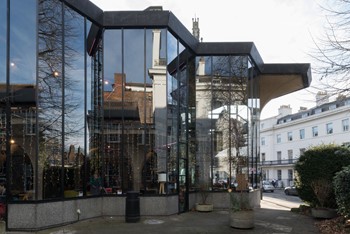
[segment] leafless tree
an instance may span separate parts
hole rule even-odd
[[[248,62],[246,57],[234,56],[224,56],[222,57],[218,57],[213,66],[214,82],[211,87],[212,91],[212,99],[214,108],[225,107],[225,109],[222,113],[217,125],[220,131],[223,132],[223,144],[228,150],[227,160],[228,158],[230,180],[235,169],[238,173],[241,170],[245,161],[243,155],[241,155],[242,148],[246,146],[246,135],[247,133],[244,128],[245,124],[247,121],[246,117],[240,116],[240,108],[247,105],[248,95],[247,89],[248,85],[248,73],[247,75],[248,68],[247,66]],[[231,181],[227,182],[231,185]]]
[[[324,5],[321,6],[326,13],[327,24],[325,26],[324,36],[314,39],[315,45],[315,50],[310,54],[316,61],[315,65],[313,66],[314,72],[320,76],[320,90],[326,90],[330,96],[342,94],[343,95],[348,95],[350,90],[350,84],[349,80],[350,70],[350,0],[326,0]]]
[[[73,96],[77,96],[74,89],[76,82],[71,76],[70,71],[74,69],[74,63],[77,58],[78,53],[74,48],[72,44],[76,39],[78,35],[76,30],[78,24],[75,14],[66,6],[62,12],[62,5],[61,1],[55,0],[39,0],[38,37],[39,44],[38,59],[38,67],[39,75],[38,79],[39,111],[40,135],[47,142],[53,142],[56,144],[58,140],[62,135],[62,124],[64,124],[66,137],[72,136],[80,130],[77,127],[76,118],[73,117],[75,111],[78,107],[81,101]],[[65,123],[62,123],[62,115],[65,114]],[[64,12],[65,23],[62,22],[62,13]],[[64,107],[62,101],[63,89],[64,91]],[[64,74],[61,74],[63,70],[64,65]]]

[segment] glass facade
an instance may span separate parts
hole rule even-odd
[[[258,94],[258,80],[254,75],[254,68],[251,64],[249,57],[245,56],[207,56],[196,58],[196,131],[197,153],[198,166],[200,170],[201,179],[205,183],[211,182],[214,190],[224,190],[229,186],[238,185],[243,175],[248,176],[252,172],[251,176],[252,181],[256,181],[256,153],[258,148],[256,139],[257,135],[258,117],[260,112]]]
[[[91,91],[85,44],[87,20],[57,0],[31,0],[27,1],[19,0],[7,1],[1,0],[0,45],[0,77],[1,87],[0,120],[2,132],[1,137],[1,160],[0,171],[1,183],[6,183],[8,201],[36,200],[69,197],[84,191],[84,186],[83,182],[87,151],[86,114],[87,106],[91,102],[89,98]]]
[[[248,180],[255,185],[258,180],[258,170],[257,166],[260,101],[258,70],[250,55],[227,54],[220,56],[208,54],[198,55],[175,33],[166,27],[114,27],[103,28],[94,24],[58,0],[1,0],[0,28],[1,104],[1,160],[0,175],[8,186],[8,196],[11,201],[60,199],[91,196],[120,195],[132,190],[144,195],[179,195],[179,212],[189,210],[189,193],[204,187],[209,190],[224,190],[229,186],[244,185]],[[102,32],[95,39],[95,49],[87,48],[88,34],[96,27]],[[10,15],[6,14],[6,9],[10,9]]]
[[[9,198],[14,201],[64,198],[110,194],[122,194],[130,190],[138,191],[142,194],[179,194],[179,211],[188,209],[188,193],[196,190],[205,183],[210,190],[220,190],[235,182],[237,174],[248,174],[254,166],[248,158],[255,158],[257,149],[255,125],[259,115],[258,86],[255,69],[248,56],[197,56],[166,28],[134,29],[130,28],[106,29],[98,42],[97,50],[87,59],[86,39],[91,23],[59,0],[19,0],[7,1],[1,0],[1,62],[2,100],[1,109],[2,145],[1,176],[7,181]],[[9,2],[10,15],[5,14]],[[10,41],[5,37],[9,33]],[[9,54],[5,52],[9,45]]]
[[[228,187],[242,189],[259,186],[260,172],[258,165],[259,145],[259,123],[260,109],[271,99],[307,86],[311,83],[310,64],[264,64],[253,43],[211,43],[201,42],[186,29],[171,12],[155,7],[136,12],[104,12],[89,1],[81,4],[73,0],[0,0],[0,185],[6,185],[6,196],[0,196],[0,206],[7,202],[8,229],[34,229],[76,221],[78,204],[85,218],[92,218],[102,214],[121,215],[122,209],[113,209],[111,204],[123,205],[125,195],[130,191],[136,191],[143,196],[142,202],[151,208],[143,212],[148,215],[173,214],[190,210],[199,198],[193,193],[203,189],[226,192]],[[102,202],[98,211],[86,210],[95,202]],[[51,207],[58,214],[48,217],[43,217]],[[285,78],[291,78],[293,85],[287,86]],[[282,87],[286,89],[271,89],[271,86]],[[21,211],[26,214],[36,214],[17,216]]]

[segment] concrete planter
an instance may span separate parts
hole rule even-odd
[[[213,204],[198,204],[197,202],[195,209],[196,207],[196,211],[203,212],[209,212],[213,211]]]
[[[250,229],[254,228],[254,211],[252,210],[243,210],[239,211],[234,211],[236,212],[231,211],[230,214],[230,226],[235,228],[244,229]]]
[[[311,208],[311,214],[314,218],[321,219],[331,219],[336,217],[337,215],[337,211],[335,209],[325,208]]]

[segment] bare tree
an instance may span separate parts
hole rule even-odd
[[[77,51],[76,46],[77,40],[85,39],[81,36],[82,21],[75,12],[58,0],[38,0],[38,74],[37,81],[38,103],[38,115],[39,153],[38,178],[44,178],[44,182],[38,181],[37,190],[38,198],[44,197],[59,196],[62,191],[62,179],[67,181],[67,178],[62,178],[64,174],[62,164],[69,161],[68,147],[72,148],[67,142],[72,138],[76,138],[81,131],[83,126],[82,124],[81,107],[82,98],[81,89],[76,88],[78,84],[78,78],[75,72],[79,68],[75,67],[76,61],[83,56]],[[78,170],[74,172],[76,176],[74,181],[77,186],[79,177]],[[80,153],[71,152],[71,154],[81,157]],[[77,165],[77,160],[69,162]],[[65,147],[65,153],[62,153],[62,147]]]
[[[213,66],[213,81],[210,88],[212,91],[211,93],[214,110],[216,108],[224,107],[224,108],[216,125],[218,130],[223,133],[223,144],[224,148],[227,148],[227,161],[229,168],[229,179],[228,184],[231,185],[231,179],[234,174],[234,171],[241,172],[243,165],[246,161],[243,156],[241,151],[246,145],[246,141],[247,131],[245,131],[244,127],[247,122],[247,116],[243,116],[240,114],[242,107],[247,105],[248,95],[247,89],[248,85],[248,81],[247,66],[248,62],[247,57],[235,56],[224,56],[222,57],[218,57]]]
[[[77,121],[73,116],[74,112],[78,107],[81,101],[73,97],[76,96],[74,89],[76,83],[69,74],[70,70],[74,69],[73,65],[77,57],[77,51],[73,48],[72,44],[77,37],[76,26],[76,17],[72,11],[67,7],[62,11],[62,5],[60,1],[54,0],[39,0],[39,17],[38,38],[39,42],[38,63],[38,67],[39,75],[38,79],[39,99],[39,110],[40,136],[47,141],[53,141],[57,143],[58,138],[63,135],[61,129],[63,124],[65,125],[65,131],[66,137],[72,136],[79,131]],[[65,101],[64,106],[62,102],[63,88]],[[62,22],[62,14],[64,11],[65,23]],[[65,114],[65,123],[62,122],[62,115]],[[65,74],[61,74],[63,65]],[[61,51],[64,50],[64,55]]]
[[[314,51],[310,55],[316,60],[316,64],[313,69],[315,73],[320,75],[320,90],[326,90],[330,96],[339,94],[348,95],[350,90],[350,84],[349,80],[350,72],[350,0],[333,0],[331,1],[327,0],[328,4],[321,6],[327,14],[326,18],[327,20],[323,37],[321,38],[313,39],[316,46]]]

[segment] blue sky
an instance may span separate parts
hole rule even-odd
[[[314,61],[308,54],[316,47],[312,38],[318,38],[323,32],[323,26],[326,22],[325,13],[319,6],[324,4],[322,0],[218,0],[214,1],[192,0],[145,0],[141,1],[137,0],[120,0],[116,1],[106,0],[90,0],[104,10],[143,10],[150,6],[163,6],[163,10],[171,10],[186,27],[192,32],[192,18],[199,18],[200,35],[205,42],[246,41],[250,41],[254,42],[261,56],[265,63],[311,63],[311,67]],[[310,108],[315,106],[315,98],[311,88],[306,90],[296,92],[271,101],[262,111],[262,118],[273,116],[278,114],[277,110],[279,106],[288,104],[292,107],[293,112],[297,112],[301,106]],[[313,73],[313,79],[312,86],[317,84],[318,77]]]

